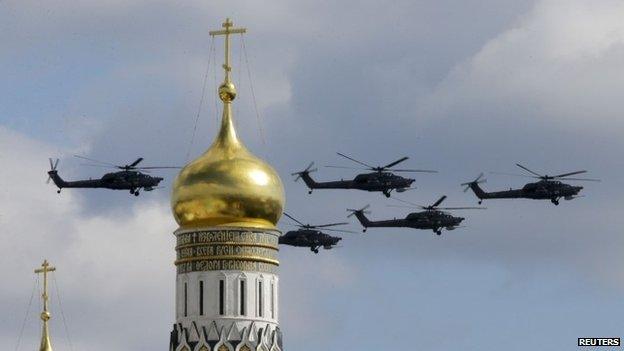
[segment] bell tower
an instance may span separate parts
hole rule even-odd
[[[281,234],[275,227],[284,207],[284,192],[281,180],[272,167],[252,154],[239,139],[235,130],[231,106],[236,96],[236,89],[230,77],[230,35],[246,33],[246,28],[235,28],[231,20],[227,19],[220,30],[211,31],[210,36],[224,36],[224,80],[218,91],[223,108],[220,130],[209,149],[182,169],[174,182],[171,204],[173,213],[179,227],[174,233],[176,240],[176,319],[170,340],[169,351],[282,351],[282,338],[278,321],[278,239]]]

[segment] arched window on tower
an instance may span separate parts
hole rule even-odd
[[[205,281],[201,280],[199,282],[199,313],[202,317],[204,314],[204,282]]]
[[[188,284],[186,281],[184,284],[184,316],[187,317],[188,315]]]
[[[275,319],[275,281],[272,281],[270,287],[270,311],[271,319]]]
[[[239,315],[244,316],[246,315],[247,305],[247,293],[246,288],[247,290],[246,281],[246,277],[242,276],[239,279]]]
[[[259,280],[258,283],[258,315],[259,317],[263,317],[264,303],[263,284],[263,280]]]
[[[225,312],[225,280],[220,278],[219,283],[219,314],[224,316]]]

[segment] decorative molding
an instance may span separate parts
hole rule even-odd
[[[281,338],[281,332],[278,327],[267,326],[258,328],[256,324],[252,322],[240,331],[235,321],[226,326],[219,328],[214,320],[207,328],[200,328],[200,336],[198,340],[188,340],[189,330],[179,324],[174,325],[174,329],[171,334],[170,350],[175,351],[278,351],[282,351]]]

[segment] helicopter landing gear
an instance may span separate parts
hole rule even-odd
[[[316,248],[313,248],[312,251],[316,254],[320,253],[318,252],[320,251]]]
[[[310,190],[309,189],[308,194],[312,194],[312,190]]]
[[[60,194],[61,193],[61,189],[58,189],[57,192],[57,194]]]
[[[133,187],[131,190],[130,188],[130,194],[132,194],[136,196],[139,196],[139,191],[137,188],[136,191]]]
[[[361,231],[364,233],[368,230],[365,228]]]
[[[388,191],[383,191],[383,194],[388,198],[392,197],[391,196],[390,192]]]
[[[482,200],[479,200],[478,203],[480,206],[482,204]]]
[[[435,232],[439,237],[442,233],[442,232],[439,228],[438,230],[435,230]]]
[[[551,202],[555,205],[557,205],[555,206],[559,205],[559,203],[558,199],[553,198],[552,200],[551,198]]]
[[[139,191],[135,191],[134,194],[135,196],[139,196],[140,192],[139,194]]]

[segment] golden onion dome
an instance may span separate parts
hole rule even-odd
[[[219,96],[223,103],[223,113],[221,127],[216,139],[208,150],[181,170],[174,182],[171,203],[174,216],[181,228],[191,228],[220,226],[237,227],[266,228],[273,229],[281,216],[285,201],[283,185],[278,175],[272,167],[260,159],[251,154],[238,138],[233,124],[231,104],[236,96],[236,89],[230,79],[229,50],[229,38],[231,34],[245,33],[245,28],[232,28],[232,21],[228,18],[223,25],[224,30],[211,31],[210,35],[225,35],[225,41],[225,78],[219,89]]]
[[[226,81],[219,87],[219,95],[224,104],[221,127],[216,139],[208,150],[181,170],[174,182],[171,203],[175,219],[181,228],[190,228],[219,226],[265,228],[274,228],[282,213],[285,201],[283,185],[279,176],[272,167],[252,154],[237,137],[232,118],[231,104],[236,95],[235,88],[226,75]]]

